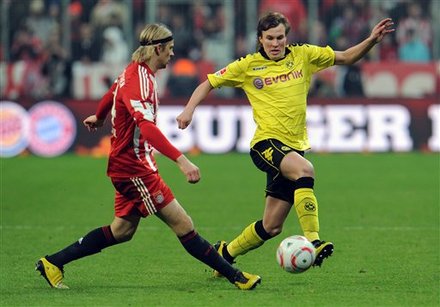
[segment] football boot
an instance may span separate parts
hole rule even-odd
[[[261,278],[260,276],[238,271],[235,277],[234,283],[236,287],[237,287],[242,290],[250,290],[254,289],[257,285],[261,283]]]
[[[64,274],[63,270],[51,263],[44,257],[40,259],[39,259],[37,263],[36,264],[35,270],[39,271],[43,277],[44,277],[51,287],[59,289],[66,289],[70,288],[63,283]]]
[[[324,259],[325,259],[332,255],[334,250],[334,245],[332,244],[334,243],[317,240],[316,240],[311,243],[314,245],[315,249],[315,260],[313,266],[321,266]]]

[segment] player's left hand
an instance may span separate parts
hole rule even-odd
[[[182,154],[176,161],[180,169],[184,174],[186,177],[188,182],[193,184],[199,182],[201,178],[201,176],[199,168],[186,158],[186,156]]]
[[[374,41],[375,43],[379,43],[383,38],[386,35],[395,31],[395,28],[393,28],[394,23],[391,18],[386,18],[382,20],[373,28],[373,29],[370,36]]]

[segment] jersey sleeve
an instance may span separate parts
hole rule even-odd
[[[232,87],[242,87],[245,79],[245,72],[248,65],[246,58],[241,58],[229,64],[225,67],[218,71],[212,74],[208,74],[207,76],[210,83],[214,88],[218,88],[223,86]]]
[[[329,46],[323,47],[312,45],[304,45],[306,51],[309,59],[310,69],[311,72],[314,73],[334,65],[335,59],[335,53],[333,49]]]
[[[127,99],[128,107],[134,119],[138,122],[143,121],[141,120],[146,120],[154,123],[155,121],[155,112],[153,103],[149,101],[144,101],[136,99]]]
[[[98,105],[97,110],[95,116],[96,114],[97,119],[102,120],[104,120],[111,109],[113,104],[113,100],[115,91],[116,90],[117,82],[115,81],[107,92],[103,96],[99,102]]]
[[[157,150],[172,160],[176,161],[178,157],[182,155],[182,154],[178,149],[174,147],[155,124],[149,121],[143,120],[138,123],[142,135],[147,141],[152,146]]]

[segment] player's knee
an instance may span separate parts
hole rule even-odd
[[[313,164],[309,161],[303,158],[299,159],[301,160],[287,159],[283,160],[281,167],[282,175],[291,180],[297,180],[298,178],[305,177],[310,177],[314,178],[314,169]]]
[[[186,234],[193,230],[194,230],[194,225],[190,216],[186,215],[186,217],[180,220],[178,223],[171,225],[170,226],[177,236],[181,236]]]
[[[272,226],[267,227],[266,232],[272,237],[274,237],[278,235],[282,232],[282,225],[278,226],[274,226],[270,227]]]
[[[309,161],[305,159],[304,159],[301,164],[296,167],[296,178],[293,179],[296,180],[299,178],[306,177],[310,177],[314,178],[314,169],[313,164]]]
[[[135,229],[129,229],[122,231],[118,231],[118,232],[113,234],[116,241],[117,241],[120,243],[129,241],[133,238],[135,231]]]
[[[314,173],[314,168],[312,164],[308,160],[307,163],[305,163],[302,169],[302,173],[299,177],[299,178],[304,177],[310,177],[314,178],[315,174]]]

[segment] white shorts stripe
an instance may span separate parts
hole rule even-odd
[[[147,212],[151,215],[155,214],[157,211],[151,198],[151,196],[146,187],[141,179],[137,177],[132,177],[134,178],[130,178],[137,188],[137,189],[141,195],[143,201],[146,208]]]

